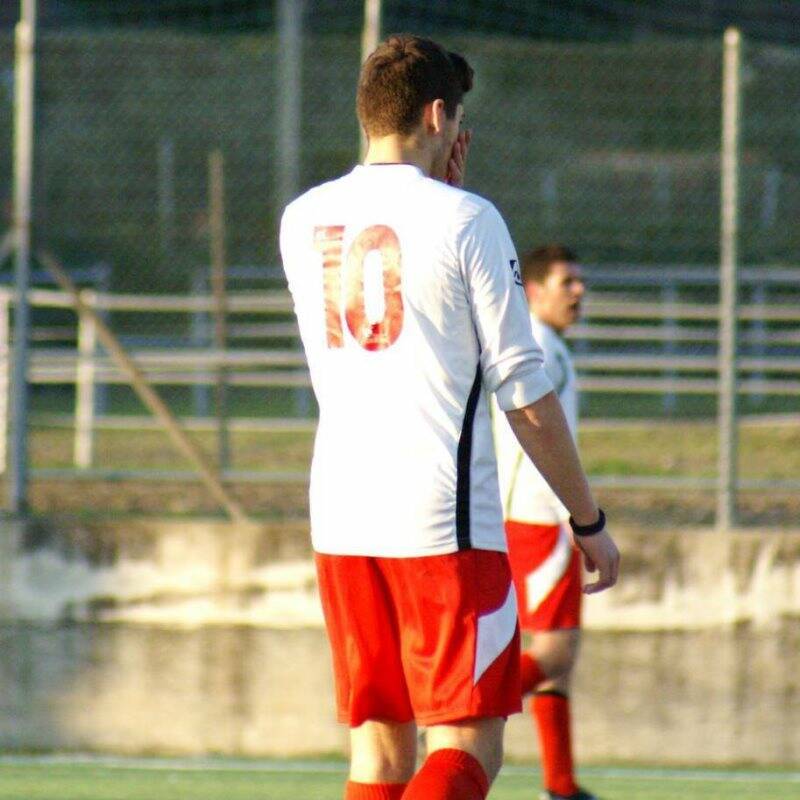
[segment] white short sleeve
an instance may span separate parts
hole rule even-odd
[[[458,242],[459,256],[465,272],[465,279],[471,300],[473,317],[481,349],[481,365],[485,387],[496,394],[499,406],[504,411],[521,408],[534,402],[552,390],[552,384],[543,367],[544,358],[531,330],[529,314],[522,286],[517,256],[507,229],[500,215],[492,205],[487,203],[481,207],[463,227]]]

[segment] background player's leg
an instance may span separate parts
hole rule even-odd
[[[547,680],[547,676],[541,666],[537,658],[529,651],[522,651],[520,659],[520,674],[521,692],[523,697],[535,691],[540,684]]]
[[[550,690],[568,693],[572,671],[577,660],[580,642],[580,630],[576,628],[554,630],[538,631],[533,633],[530,645],[523,655],[536,662],[542,677],[532,688],[537,691]]]
[[[402,800],[484,800],[502,762],[502,748],[505,720],[501,718],[485,718],[456,724],[431,726],[427,730],[428,757],[406,790]]]
[[[351,761],[349,780],[345,796],[347,800],[394,800],[401,797],[406,784],[414,773],[416,766],[416,756],[417,740],[415,723],[397,723],[368,721],[358,727],[350,729]]]
[[[579,791],[574,772],[569,695],[570,679],[578,653],[580,634],[578,629],[542,631],[534,633],[530,653],[541,666],[547,678],[536,686],[531,711],[538,731],[540,746],[544,786],[550,792],[563,797],[570,797]]]

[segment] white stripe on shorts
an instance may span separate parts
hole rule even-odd
[[[509,587],[508,593],[503,605],[493,611],[479,617],[477,627],[476,647],[473,683],[476,684],[484,673],[495,660],[506,648],[513,638],[517,624],[517,607],[516,594],[512,583]]]
[[[525,582],[526,592],[526,606],[528,612],[534,612],[556,586],[568,569],[572,555],[572,548],[570,538],[563,523],[561,523],[558,538],[552,551],[548,556],[539,566],[526,576]]]

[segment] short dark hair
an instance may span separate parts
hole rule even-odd
[[[550,273],[553,264],[560,262],[576,263],[578,259],[577,254],[571,249],[561,244],[553,243],[541,246],[529,251],[523,255],[521,262],[521,271],[524,282],[533,281],[539,283],[543,283]]]
[[[367,58],[362,67],[357,90],[357,112],[359,120],[368,136],[383,136],[395,133],[402,135],[409,135],[420,122],[424,106],[437,99],[443,99],[447,118],[452,119],[465,93],[472,89],[474,72],[465,59],[459,54],[447,51],[434,41],[409,34],[396,34],[390,36]]]

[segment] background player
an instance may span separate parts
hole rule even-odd
[[[514,591],[507,557],[486,390],[494,393],[526,451],[532,454],[577,520],[597,530],[581,544],[600,572],[594,591],[615,583],[619,557],[589,490],[558,400],[542,367],[542,355],[532,336],[512,243],[500,215],[488,201],[446,184],[457,181],[467,143],[459,134],[463,94],[471,88],[472,71],[463,58],[417,36],[394,36],[378,47],[362,67],[357,96],[358,115],[370,142],[366,162],[344,177],[311,190],[287,207],[281,225],[281,250],[320,411],[311,475],[311,525],[323,607],[333,656],[339,718],[351,726],[351,768],[345,796],[351,800],[380,798],[481,800],[500,767],[505,717],[519,709],[519,636]],[[428,757],[416,775],[416,721],[427,726]]]
[[[569,695],[570,679],[578,652],[581,603],[581,565],[578,551],[572,546],[567,522],[570,514],[521,448],[509,426],[498,416],[496,427],[501,495],[504,502],[509,552],[516,589],[522,629],[532,633],[530,648],[521,655],[522,695],[534,692],[531,709],[538,731],[545,789],[542,799],[593,800],[593,795],[579,788],[575,780],[571,740]],[[562,334],[578,319],[585,287],[575,252],[555,243],[535,249],[522,258],[521,271],[533,332],[545,355],[545,367],[559,397],[573,436],[577,430],[578,400],[575,371]]]

